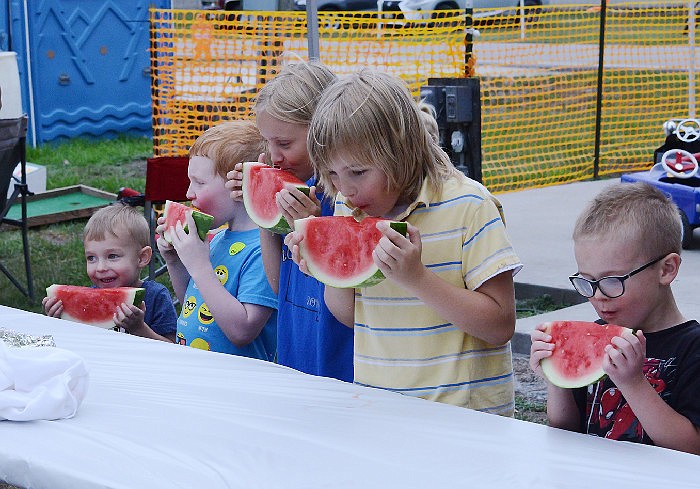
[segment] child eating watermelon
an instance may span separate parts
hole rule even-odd
[[[231,202],[225,183],[225,175],[239,162],[257,158],[264,148],[263,141],[253,121],[238,120],[220,123],[201,134],[190,148],[188,171],[190,183],[186,196],[202,212],[213,216],[212,229],[225,225],[226,229],[216,234],[208,244],[199,237],[192,213],[186,215],[187,232],[181,221],[169,229],[171,244],[164,239],[165,219],[159,217],[157,231],[160,235],[157,245],[166,263],[176,295],[183,306],[178,320],[177,341],[182,344],[202,349],[268,360],[274,360],[276,343],[276,317],[277,297],[272,291],[264,273],[258,228],[250,219],[241,202]]]
[[[281,236],[261,228],[260,235],[266,274],[273,288],[279,295],[277,355],[278,363],[309,374],[330,377],[349,382],[353,382],[353,332],[338,321],[329,310],[324,301],[324,285],[314,278],[301,272],[296,264],[290,258],[291,252],[284,244]],[[288,223],[299,218],[333,214],[333,200],[323,194],[317,183],[307,149],[307,135],[310,122],[322,91],[335,80],[335,75],[325,66],[317,62],[298,62],[287,66],[261,89],[256,98],[255,109],[257,125],[267,144],[265,157],[276,167],[288,171],[306,183],[313,191],[308,196],[292,185],[268,197],[275,201]],[[228,175],[227,187],[232,190],[231,196],[234,201],[241,201],[242,164]]]
[[[514,409],[513,371],[510,342],[515,326],[515,305],[513,275],[521,266],[508,238],[497,206],[488,190],[456,169],[430,132],[419,107],[402,80],[376,71],[364,70],[339,80],[323,92],[309,129],[308,147],[314,167],[324,189],[336,193],[335,215],[352,215],[359,220],[367,216],[407,222],[406,236],[381,220],[376,226],[383,234],[373,252],[374,262],[387,279],[371,287],[344,289],[326,286],[324,296],[333,315],[355,330],[354,366],[356,383],[459,406],[512,417]],[[294,231],[285,239],[301,269],[308,270],[298,254],[301,237]]]
[[[83,239],[88,277],[95,288],[102,289],[121,287],[139,287],[145,289],[145,298],[140,307],[132,304],[124,303],[115,311],[113,319],[116,326],[134,335],[171,342],[175,340],[176,324],[177,317],[170,294],[165,286],[152,280],[140,280],[140,273],[150,262],[152,255],[149,237],[149,226],[144,216],[134,208],[120,203],[116,203],[99,210],[92,215],[84,228]],[[63,311],[63,303],[55,297],[45,297],[42,302],[46,315],[60,318]]]
[[[644,183],[618,183],[603,190],[583,211],[576,222],[573,237],[578,272],[570,277],[575,289],[592,304],[602,322],[630,328],[614,338],[604,349],[603,370],[607,375],[587,387],[572,389],[557,387],[548,382],[547,416],[551,426],[612,439],[655,445],[700,455],[700,323],[683,317],[676,304],[671,286],[679,271],[682,229],[678,209],[661,191]],[[553,342],[544,325],[539,325],[532,334],[530,365],[534,372],[544,378],[540,361],[552,356]]]

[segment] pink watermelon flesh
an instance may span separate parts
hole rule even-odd
[[[600,379],[604,374],[602,366],[606,346],[611,343],[612,337],[621,336],[624,332],[633,330],[612,324],[602,325],[593,322],[579,321],[555,321],[546,324],[546,332],[552,336],[552,342],[555,346],[551,356],[541,360],[541,366],[544,374],[551,383],[557,386],[565,388],[574,388],[586,386]]]
[[[179,222],[183,223],[185,231],[188,231],[185,224],[186,214],[192,213],[200,239],[205,240],[210,229],[213,224],[213,216],[202,212],[178,202],[167,200],[165,206],[164,212],[165,224],[165,230],[162,237],[168,242],[172,244],[171,232],[170,230]]]
[[[243,201],[247,212],[251,218],[258,226],[280,234],[290,233],[291,228],[282,215],[276,203],[275,195],[288,184],[292,184],[307,195],[309,194],[309,187],[302,181],[288,171],[271,167],[265,164],[256,162],[244,162],[243,167],[243,178],[242,183]]]
[[[358,288],[376,285],[385,278],[374,262],[372,254],[383,234],[375,227],[380,218],[366,217],[360,223],[352,216],[329,216],[327,217],[313,217],[295,220],[295,230],[303,235],[303,239],[300,244],[300,253],[307,265],[309,272],[318,280],[330,286],[341,288]],[[405,235],[407,228],[406,223],[391,221],[391,227]]]
[[[113,316],[120,304],[124,303],[133,304],[139,307],[145,296],[145,288],[122,287],[103,289],[79,286],[53,284],[47,288],[47,297],[57,297],[63,303],[63,311],[60,318],[109,329],[114,327]]]

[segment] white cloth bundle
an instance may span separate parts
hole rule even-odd
[[[88,387],[88,372],[83,359],[78,355],[70,351],[54,347],[34,347],[16,348],[7,346],[0,340],[0,420],[26,421],[31,420],[53,420],[73,417],[84,398]]]

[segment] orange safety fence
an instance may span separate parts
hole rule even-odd
[[[196,137],[205,129],[220,119],[250,117],[253,98],[259,89],[286,64],[308,57],[306,33],[306,16],[304,12],[231,12],[151,10],[152,77],[154,146],[155,155],[184,155]],[[373,13],[356,12],[341,14],[319,14],[321,61],[339,75],[350,73],[361,66],[373,67],[401,76],[416,94],[429,77],[459,77],[465,75],[465,49],[462,25],[465,17],[459,12],[448,13],[448,21],[413,29],[389,28]]]
[[[605,13],[603,62],[600,66],[601,14],[598,4],[548,6],[506,10],[475,10],[473,20],[475,30],[463,11],[427,12],[416,18],[385,12],[319,13],[320,60],[340,75],[366,65],[398,75],[407,82],[416,97],[429,78],[478,76],[481,82],[483,181],[494,192],[556,184],[602,176],[649,168],[653,162],[653,151],[665,141],[662,126],[667,119],[694,117],[699,61],[695,31],[687,3],[656,2],[611,3]],[[183,155],[201,132],[220,119],[250,117],[254,94],[287,63],[308,58],[305,12],[230,12],[151,10],[151,24],[154,151],[156,156]]]

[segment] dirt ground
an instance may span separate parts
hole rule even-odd
[[[516,409],[515,417],[523,420],[546,424],[546,385],[544,381],[533,374],[528,363],[528,356],[521,354],[513,354],[513,362],[515,381]]]

